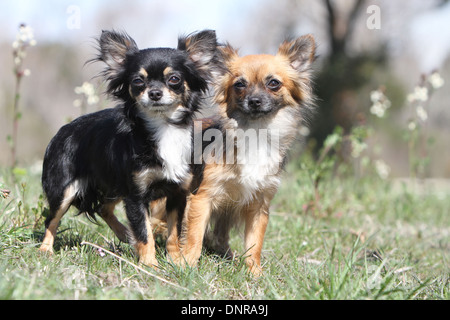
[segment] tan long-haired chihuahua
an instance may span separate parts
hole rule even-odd
[[[315,59],[315,42],[313,36],[307,35],[294,40],[282,43],[276,55],[252,55],[240,57],[237,51],[229,45],[222,47],[221,51],[227,72],[220,76],[216,85],[216,100],[220,107],[221,119],[204,121],[200,130],[203,141],[213,141],[208,144],[203,143],[202,160],[195,165],[194,173],[196,177],[184,219],[181,260],[176,262],[183,264],[196,265],[201,253],[206,232],[209,225],[214,225],[214,230],[207,236],[209,244],[222,254],[230,254],[229,241],[229,231],[234,226],[244,225],[245,261],[250,271],[257,276],[261,274],[261,254],[265,232],[269,219],[269,207],[280,183],[280,176],[287,153],[313,104],[311,65]]]

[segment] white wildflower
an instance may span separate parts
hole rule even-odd
[[[375,168],[378,175],[383,179],[387,179],[389,176],[391,172],[391,168],[382,160],[379,160],[375,161]]]
[[[341,138],[340,138],[339,134],[335,133],[332,134],[328,136],[327,137],[324,143],[325,146],[328,147],[333,147],[339,142]]]
[[[17,57],[14,58],[14,63],[16,66],[20,66],[22,62],[22,58],[21,58],[17,56]]]
[[[302,136],[307,137],[310,135],[310,130],[309,128],[305,126],[301,126],[299,130],[299,134]]]
[[[428,81],[434,89],[438,89],[442,87],[445,83],[445,81],[438,72],[434,72],[429,78]]]
[[[386,109],[385,109],[383,104],[379,102],[377,102],[373,104],[370,110],[370,112],[380,118],[383,118],[385,114]]]
[[[73,101],[73,106],[77,108],[80,108],[82,105],[82,101],[81,99],[77,99]]]
[[[381,89],[380,90],[372,91],[370,95],[370,98],[372,102],[372,105],[370,109],[370,112],[380,118],[384,117],[386,112],[391,106],[391,102],[385,95]]]
[[[409,94],[407,98],[408,102],[412,103],[413,102],[418,101],[425,102],[429,100],[428,88],[419,86],[417,86],[412,94]]]
[[[371,99],[372,102],[375,103],[379,101],[383,98],[384,94],[379,90],[374,90],[376,91],[372,91],[370,95]]]
[[[428,92],[428,88],[424,87],[417,87],[416,90],[416,97],[418,101],[426,102],[429,98]]]
[[[416,110],[417,115],[421,121],[425,122],[428,118],[428,114],[426,110],[422,107],[424,106],[418,106]]]
[[[76,94],[83,95],[86,97],[86,102],[87,100],[88,105],[94,105],[98,103],[99,102],[99,98],[96,93],[94,85],[88,82],[84,82],[81,87],[76,87],[74,90]],[[75,106],[79,106],[82,104],[79,102],[74,103]]]
[[[34,46],[38,43],[37,42],[34,38],[34,34],[32,28],[23,24],[19,26],[19,33],[17,34],[16,41],[14,41],[12,45],[14,49],[18,49],[21,46]]]
[[[18,38],[20,41],[27,42],[28,40],[33,38],[33,31],[31,27],[25,25],[22,25],[19,27],[19,31]]]
[[[26,76],[30,75],[30,70],[26,69],[21,71],[23,62],[26,56],[26,51],[27,47],[36,45],[37,42],[34,39],[33,31],[31,27],[22,24],[19,28],[19,32],[17,35],[16,40],[12,43],[13,53],[13,61],[15,66],[14,71],[17,77]]]
[[[413,131],[417,128],[417,124],[413,121],[410,121],[408,125],[408,129],[411,131]]]
[[[98,103],[99,101],[99,97],[95,95],[91,96],[89,96],[87,100],[88,105],[94,105]]]
[[[80,94],[90,95],[91,94],[95,91],[92,84],[88,82],[84,82],[82,85],[82,86],[77,87],[74,89],[75,93]]]
[[[356,139],[352,141],[352,151],[351,153],[352,157],[356,159],[360,157],[363,151],[367,149],[367,144]]]
[[[98,250],[97,250],[99,255],[102,257],[106,256],[106,254],[103,250],[99,248]]]

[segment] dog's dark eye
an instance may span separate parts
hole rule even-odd
[[[281,86],[281,82],[275,79],[273,79],[268,82],[267,86],[269,89],[274,91],[279,89]]]
[[[234,85],[235,88],[238,89],[242,89],[246,88],[247,85],[246,84],[244,81],[237,81]]]
[[[169,84],[172,85],[176,85],[180,83],[181,81],[181,79],[179,77],[175,76],[171,76],[168,81]]]
[[[140,78],[136,78],[132,80],[132,84],[136,86],[141,86],[145,85],[145,82]]]

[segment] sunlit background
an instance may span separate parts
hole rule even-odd
[[[32,28],[36,45],[28,48],[22,65],[29,70],[22,80],[20,89],[17,155],[18,164],[27,166],[39,163],[50,139],[63,124],[83,113],[114,105],[101,96],[101,85],[95,76],[102,66],[84,63],[95,55],[95,39],[103,29],[124,30],[134,38],[140,47],[176,46],[178,36],[202,29],[215,29],[220,41],[226,41],[239,48],[242,54],[259,53],[276,53],[279,44],[286,38],[294,38],[309,32],[317,38],[319,58],[315,67],[319,115],[314,121],[309,134],[311,150],[318,149],[337,125],[347,132],[360,125],[370,126],[373,130],[367,142],[371,151],[368,156],[382,160],[389,168],[389,176],[401,177],[409,174],[408,140],[404,136],[412,133],[415,120],[425,133],[424,152],[431,159],[424,176],[450,178],[450,60],[450,2],[440,0],[381,0],[377,1],[361,0],[222,0],[158,1],[154,0],[104,1],[73,0],[65,1],[4,0],[0,12],[0,165],[9,165],[12,160],[8,138],[13,130],[15,87],[13,45],[22,23]],[[443,80],[435,87],[431,84],[424,100],[417,98],[417,92],[436,70]],[[92,83],[101,99],[89,104],[84,99],[82,85],[85,81]],[[389,101],[388,108],[380,113],[374,106],[377,100],[376,92],[382,92]]]

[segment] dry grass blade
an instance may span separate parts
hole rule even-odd
[[[118,259],[128,264],[141,271],[147,275],[159,280],[170,285],[180,289],[185,290],[189,290],[187,289],[158,276],[151,273],[137,265],[125,259],[106,249],[102,247],[95,244],[88,242],[84,241],[80,244],[83,245],[88,245],[101,250],[108,254],[113,256]]]

